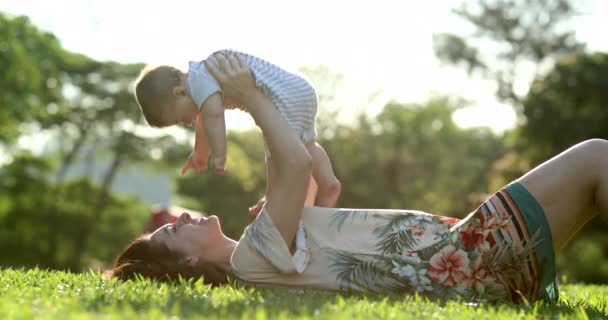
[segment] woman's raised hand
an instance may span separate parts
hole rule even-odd
[[[219,82],[224,94],[224,98],[233,99],[243,104],[247,101],[246,96],[257,90],[254,79],[248,64],[242,57],[234,55],[224,55],[220,53],[216,53],[214,56],[217,62],[217,65],[211,63],[207,60],[204,62],[207,68],[214,78]]]

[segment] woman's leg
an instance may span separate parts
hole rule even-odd
[[[341,184],[334,174],[331,162],[326,152],[321,145],[315,142],[307,146],[307,148],[312,158],[313,165],[312,172],[312,176],[317,185],[315,205],[323,207],[334,207],[338,199],[341,192]]]
[[[273,160],[273,159],[270,155],[270,153],[266,150],[265,158],[266,162],[266,168],[267,178],[266,185],[267,183],[266,190],[266,194],[267,194],[272,190],[273,182],[277,174],[276,171],[276,165]],[[253,216],[257,216],[261,211],[266,201],[266,195],[259,199],[257,203],[250,207],[248,209],[249,214]]]
[[[599,213],[608,214],[608,141],[599,139],[593,139],[578,144],[536,167],[517,180],[534,196],[544,210],[552,234],[554,249],[558,252],[581,227]]]

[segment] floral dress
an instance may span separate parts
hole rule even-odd
[[[553,251],[550,233],[541,207],[522,185],[513,183],[498,192],[462,220],[408,210],[373,210],[306,207],[303,212],[302,221],[295,240],[295,250],[290,251],[265,210],[247,227],[234,252],[231,261],[234,274],[241,280],[260,286],[281,286],[350,291],[416,293],[431,298],[476,301],[534,301],[540,299],[554,302],[557,298]]]

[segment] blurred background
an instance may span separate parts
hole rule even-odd
[[[0,249],[0,267],[38,267],[78,272],[105,267],[133,237],[167,222],[184,210],[220,216],[225,234],[237,238],[251,219],[246,210],[264,194],[265,172],[262,136],[245,112],[229,111],[227,176],[218,178],[210,173],[178,175],[193,146],[193,128],[152,129],[146,126],[133,97],[133,82],[143,65],[165,63],[184,68],[189,60],[202,60],[217,49],[232,48],[245,51],[310,77],[319,92],[320,108],[317,124],[320,141],[329,154],[344,190],[338,204],[342,207],[417,209],[446,216],[463,217],[494,191],[542,161],[587,138],[608,138],[608,41],[605,36],[608,2],[601,0],[567,0],[419,1],[408,4],[398,1],[219,1],[215,3],[175,0],[164,4],[139,1],[0,1]],[[558,258],[558,270],[563,280],[571,282],[608,283],[608,220],[596,217]]]

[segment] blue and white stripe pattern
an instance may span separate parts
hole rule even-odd
[[[226,56],[235,55],[242,57],[246,60],[255,78],[257,87],[272,100],[280,113],[286,120],[291,128],[293,128],[297,134],[304,143],[309,143],[316,137],[315,122],[317,111],[317,98],[316,93],[311,83],[302,76],[288,71],[257,57],[241,52],[233,50],[221,50],[220,52]],[[217,63],[212,53],[208,60],[212,63]],[[204,68],[204,64],[198,64]]]

